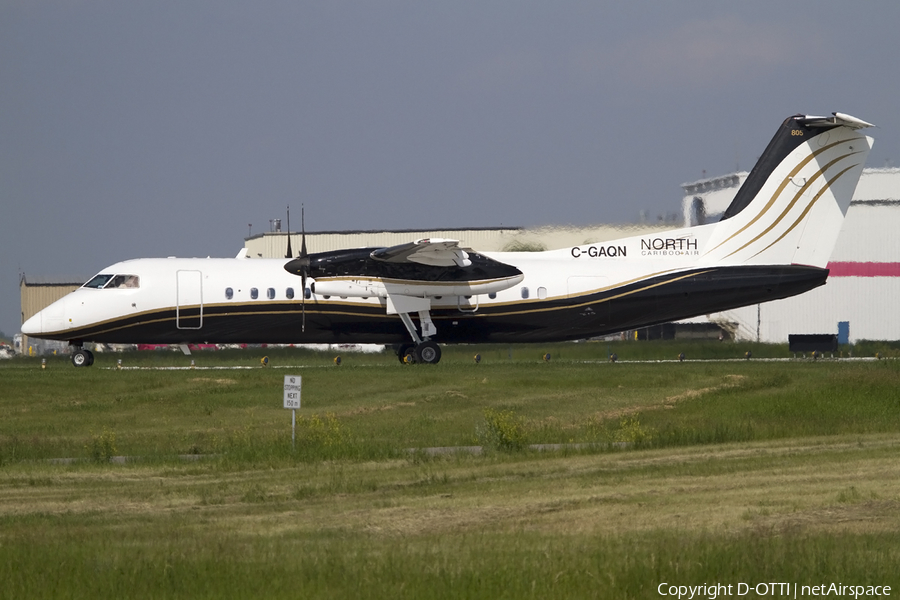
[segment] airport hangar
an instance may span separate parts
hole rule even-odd
[[[700,317],[654,331],[645,331],[643,337],[692,337],[722,330],[735,339],[779,343],[787,342],[789,334],[837,334],[840,343],[854,343],[859,340],[900,340],[900,313],[895,306],[900,295],[900,180],[900,168],[866,168],[862,174],[829,265],[831,272],[826,285],[796,297]],[[601,242],[623,237],[660,232],[683,225],[687,226],[718,221],[749,173],[738,172],[683,184],[682,219],[670,215],[653,222],[628,225],[548,226],[530,229],[515,227],[422,230],[306,232],[306,240],[309,253],[356,247],[392,246],[423,238],[460,239],[464,245],[482,251],[534,251]],[[52,302],[80,286],[85,278],[29,279],[23,274],[20,279],[22,322]],[[269,231],[245,238],[245,248],[250,259],[284,257],[289,233],[281,230],[281,220],[272,218]],[[56,350],[59,343],[24,339],[19,346],[19,351],[41,353]],[[295,254],[300,249],[301,233],[289,232]]]

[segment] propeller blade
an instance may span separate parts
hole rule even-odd
[[[289,205],[287,208],[287,228],[288,232],[287,243],[287,249],[286,253],[285,258],[292,258],[291,236],[290,223],[290,216]]]
[[[305,237],[305,207],[301,204],[301,248],[299,257],[304,260],[301,264],[301,276],[302,292],[301,305],[302,315],[301,332],[305,332],[305,310],[306,288],[306,281],[309,271],[309,260]]]
[[[300,257],[305,259],[308,255],[305,237],[305,215],[304,217],[305,210],[303,205],[301,205],[301,246]]]

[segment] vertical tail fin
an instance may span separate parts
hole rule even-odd
[[[712,233],[701,261],[729,264],[801,264],[824,268],[831,254],[873,140],[857,131],[872,124],[835,112],[833,117],[793,116],[784,121]]]

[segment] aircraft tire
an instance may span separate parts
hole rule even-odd
[[[437,364],[441,357],[441,351],[440,347],[437,343],[430,341],[426,341],[415,347],[415,355],[417,363],[426,364]]]
[[[398,348],[397,353],[399,361],[403,364],[411,364],[416,362],[415,355],[415,345],[410,343],[406,344],[403,344]]]
[[[88,351],[84,350],[78,350],[72,354],[71,358],[72,364],[76,367],[85,367],[90,366],[93,362],[93,358],[92,354]]]

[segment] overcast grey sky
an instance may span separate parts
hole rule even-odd
[[[795,113],[845,112],[879,125],[868,166],[900,165],[900,2],[793,1],[565,2],[484,1],[408,2],[226,1],[0,0],[0,233],[4,247],[0,270],[0,329],[10,335],[20,327],[18,276],[90,276],[115,261],[144,256],[235,256],[249,230],[261,232],[291,204],[296,222],[303,202],[309,230],[561,225],[635,221],[643,208],[653,216],[679,211],[680,183],[751,167],[783,118]]]

